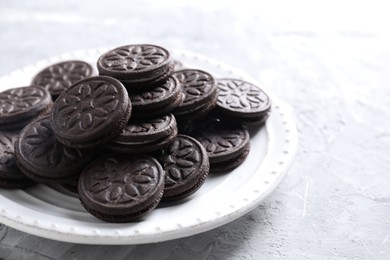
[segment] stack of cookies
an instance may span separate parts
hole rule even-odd
[[[169,202],[186,198],[198,190],[205,181],[209,173],[222,173],[229,172],[243,163],[250,150],[250,136],[244,124],[263,124],[270,111],[270,99],[262,90],[250,83],[236,79],[215,79],[210,73],[197,69],[187,69],[175,70],[173,65],[181,63],[173,60],[169,51],[156,45],[138,44],[119,47],[102,54],[97,62],[98,76],[92,76],[93,67],[83,61],[71,61],[55,64],[38,73],[31,86],[7,90],[0,95],[0,188],[21,188],[37,183],[60,184],[78,193],[82,205],[95,217],[110,222],[127,222],[139,219],[154,209],[162,201]]]

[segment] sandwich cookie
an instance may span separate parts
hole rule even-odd
[[[17,166],[15,156],[14,149],[14,145],[18,137],[18,132],[8,132],[0,131],[0,188],[5,188],[9,189],[14,188],[21,188],[29,186],[35,183],[32,180],[28,178],[21,172]]]
[[[126,90],[122,84],[117,80],[110,77],[99,76],[87,78],[76,83],[63,92],[55,101],[51,115],[50,121],[52,129],[59,141],[65,145],[72,147],[86,149],[97,147],[106,143],[115,138],[123,129],[129,120],[131,112],[131,103]]]
[[[216,119],[209,119],[199,122],[198,122],[185,130],[201,143],[206,150],[210,161],[211,173],[219,173],[231,171],[243,163],[250,151],[250,137],[248,132],[242,125],[222,122]]]
[[[91,76],[93,71],[92,66],[86,62],[75,60],[67,61],[54,64],[44,69],[37,74],[33,79],[31,84],[41,86],[48,90],[54,100],[65,90],[72,85],[78,81]]]
[[[174,77],[170,76],[163,82],[151,89],[147,89],[142,91],[132,91],[128,90],[129,95],[132,105],[132,111],[133,109],[132,118],[140,118],[157,117],[166,114],[170,112],[179,105],[182,101],[183,97],[180,84],[178,80]]]
[[[0,93],[0,130],[17,130],[22,128],[35,118],[41,115],[49,113],[53,104],[49,92],[44,88],[37,86],[28,86],[24,87],[10,89]]]
[[[78,177],[86,165],[94,159],[94,151],[84,151],[66,146],[58,142],[51,128],[50,124],[49,115],[33,121],[29,124],[21,131],[18,139],[15,145],[16,162],[18,166],[25,175],[36,182],[45,183],[65,183]]]
[[[178,132],[175,118],[171,113],[160,117],[144,120],[129,120],[129,123],[125,127],[121,134],[118,135],[114,140],[107,144],[106,148],[116,152],[134,154],[147,153],[159,150],[170,144],[174,139]]]
[[[242,80],[234,79],[219,79],[217,82],[218,91],[219,89],[217,104],[215,110],[215,114],[217,117],[238,123],[249,124],[263,124],[268,117],[271,109],[271,101],[266,93],[258,87],[251,83]]]
[[[172,74],[173,70],[173,65],[171,56],[169,51],[159,46],[148,44],[134,44],[116,48],[105,53],[97,60],[97,67],[100,75],[104,75],[113,77],[119,80],[129,89],[144,89],[145,87],[154,85],[162,81]]]
[[[178,135],[176,139],[166,148],[164,149],[163,154],[159,159],[165,172],[165,188],[163,197],[163,201],[174,201],[183,199],[189,196],[199,189],[203,184],[209,172],[210,166],[207,153],[202,145],[192,137],[184,135]]]
[[[107,154],[100,157],[90,164],[83,172],[80,177],[78,185],[79,198],[83,206],[93,215],[102,220],[110,222],[130,222],[142,217],[154,209],[160,201],[163,193],[164,185],[164,172],[161,166],[156,159],[148,156],[134,156],[115,154]]]
[[[200,70],[188,69],[178,71],[173,74],[179,81],[182,87],[182,91],[184,95],[184,99],[177,108],[172,111],[178,121],[185,120],[194,120],[202,118],[206,115],[215,107],[217,99],[217,88],[214,79],[212,75],[204,71]]]

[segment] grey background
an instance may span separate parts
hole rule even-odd
[[[389,158],[390,136],[390,42],[388,9],[385,1],[327,1],[314,3],[309,1],[195,1],[75,1],[0,1],[0,74],[2,75],[43,58],[69,51],[106,46],[113,47],[129,43],[155,43],[170,48],[180,48],[206,55],[238,67],[268,86],[275,94],[292,106],[300,136],[298,153],[289,174],[275,192],[253,211],[238,219],[217,229],[190,237],[161,243],[132,246],[101,246],[69,244],[37,237],[0,225],[0,259],[259,259],[390,259],[390,162]]]

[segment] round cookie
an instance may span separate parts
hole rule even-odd
[[[14,144],[18,137],[18,132],[8,132],[0,131],[0,188],[21,188],[29,186],[35,183],[25,176],[19,169],[16,164],[14,149]]]
[[[178,135],[176,139],[166,148],[164,150],[163,155],[159,158],[166,174],[165,177],[165,188],[163,198],[164,201],[173,201],[183,199],[189,196],[199,189],[203,184],[208,175],[210,166],[208,157],[206,151],[200,143],[192,137],[184,135]]]
[[[176,107],[171,104],[179,105],[182,99],[182,95],[180,83],[178,81],[175,77],[169,76],[163,83],[159,84],[152,89],[148,89],[141,91],[133,92],[129,91],[129,95],[132,105],[133,117],[138,117],[153,116],[157,117],[164,114],[168,113]]]
[[[23,87],[10,89],[0,93],[0,130],[6,130],[21,129],[37,116],[48,113],[51,109],[53,104],[49,92],[43,88],[38,86],[27,86]]]
[[[212,173],[229,171],[239,166],[246,158],[250,149],[250,139],[249,132],[241,125],[223,122],[209,117],[208,119],[201,122],[193,123],[192,127],[187,127],[186,131],[203,145],[207,152],[210,162],[211,171]]]
[[[215,109],[215,113],[218,117],[226,119],[234,122],[246,124],[260,124],[265,122],[269,115],[271,107],[271,103],[267,94],[257,86],[245,81],[237,79],[219,79],[217,82],[217,86],[219,91],[218,96],[217,104]]]
[[[171,114],[167,114],[156,118],[145,120],[129,120],[129,123],[125,127],[121,134],[114,140],[107,144],[106,148],[116,152],[134,154],[146,153],[159,150],[170,144],[177,135],[177,127],[175,117]]]
[[[101,76],[87,78],[78,82],[70,87],[59,96],[55,102],[53,108],[51,115],[51,126],[59,141],[68,146],[87,149],[96,147],[106,143],[116,137],[123,129],[130,117],[131,111],[131,103],[126,90],[122,84],[117,80],[110,77]]]
[[[94,159],[94,151],[83,151],[78,149],[65,146],[57,140],[51,128],[50,124],[49,115],[38,119],[30,123],[21,131],[18,139],[15,145],[15,150],[16,162],[18,166],[25,175],[36,182],[45,183],[65,183],[78,177],[86,165]]]
[[[42,86],[49,91],[51,95],[54,100],[66,89],[78,81],[91,76],[93,71],[93,69],[91,65],[83,61],[72,60],[70,61],[66,61],[54,64],[46,68],[41,71],[34,77],[32,81],[32,85]]]
[[[173,70],[172,60],[169,51],[159,46],[148,44],[135,44],[131,45],[128,45],[116,48],[101,55],[97,62],[97,67],[100,75],[104,75],[114,77],[120,80],[129,87],[129,85],[143,85],[151,82],[155,83],[162,80],[170,75]]]
[[[173,75],[179,80],[182,87],[182,91],[184,95],[184,99],[180,105],[175,109],[174,108],[173,113],[179,121],[180,120],[198,118],[205,115],[215,107],[217,96],[217,88],[215,84],[215,81],[212,75],[204,71],[200,70],[188,69],[176,71]],[[200,110],[203,113],[199,113]]]
[[[148,156],[134,156],[115,154],[106,154],[96,160],[87,167],[80,176],[78,187],[80,201],[87,211],[96,217],[105,221],[114,222],[129,222],[141,218],[155,208],[160,201],[164,190],[164,172],[161,166],[156,159]]]

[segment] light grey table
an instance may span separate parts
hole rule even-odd
[[[304,1],[255,1],[128,1],[94,2],[70,0],[66,1],[12,1],[0,0],[0,74],[4,74],[43,58],[69,51],[105,46],[114,47],[129,43],[151,42],[170,48],[181,48],[209,56],[240,68],[265,84],[278,96],[293,107],[300,138],[296,160],[288,175],[275,192],[253,211],[230,223],[210,231],[190,237],[161,243],[132,246],[100,246],[71,244],[46,239],[24,233],[5,226],[0,225],[0,259],[268,259],[390,259],[390,247],[390,36],[388,28],[390,21],[385,2],[373,1],[327,1],[323,3]]]

